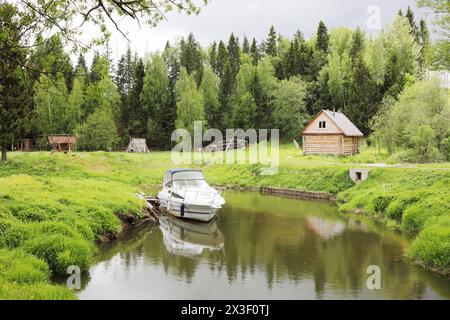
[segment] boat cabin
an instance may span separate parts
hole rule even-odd
[[[185,188],[202,187],[208,186],[203,175],[202,171],[193,169],[173,169],[166,171],[163,181],[163,187]]]

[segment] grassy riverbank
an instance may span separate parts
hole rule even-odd
[[[63,275],[68,266],[77,265],[87,271],[95,251],[95,241],[106,237],[112,237],[120,231],[121,223],[118,215],[140,215],[142,204],[132,193],[139,191],[153,192],[160,188],[163,172],[173,166],[169,152],[157,152],[146,154],[107,153],[103,152],[91,153],[53,154],[46,152],[31,153],[10,153],[10,161],[0,164],[0,288],[0,299],[19,298],[75,298],[74,294],[66,288],[49,284],[51,275]],[[270,186],[336,193],[344,204],[340,207],[344,211],[360,211],[386,223],[390,227],[394,227],[416,236],[409,255],[426,266],[448,271],[450,264],[450,195],[448,188],[450,181],[450,164],[446,163],[408,167],[371,168],[370,179],[356,187],[348,177],[348,168],[358,166],[363,163],[392,163],[396,161],[373,150],[366,150],[362,154],[345,158],[312,156],[304,157],[295,148],[283,147],[280,151],[280,169],[278,175],[266,176],[260,174],[261,165],[198,165],[205,173],[210,184],[237,185],[248,187]]]

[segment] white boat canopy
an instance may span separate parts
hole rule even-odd
[[[163,185],[164,186],[166,186],[169,182],[177,180],[204,180],[204,177],[202,171],[193,169],[173,169],[166,171],[166,172],[164,176]]]

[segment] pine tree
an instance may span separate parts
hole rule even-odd
[[[259,59],[260,61],[260,54],[256,39],[254,38],[253,38],[251,47],[250,51],[252,58],[253,65],[257,66]]]
[[[269,32],[268,37],[265,43],[265,53],[268,55],[273,56],[277,56],[277,38],[274,26],[272,25],[270,28]]]
[[[242,52],[246,54],[250,54],[250,45],[247,37],[245,36],[244,36],[242,48]]]
[[[321,51],[325,54],[329,53],[329,37],[327,29],[327,28],[322,20],[321,22],[320,20],[317,32],[317,36],[316,49]]]

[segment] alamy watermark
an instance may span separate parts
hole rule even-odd
[[[70,289],[74,289],[78,290],[81,289],[81,272],[80,267],[75,265],[72,265],[67,268],[66,274],[70,275],[67,279],[67,287]]]
[[[171,136],[171,141],[177,143],[172,149],[171,155],[172,161],[175,165],[198,164],[206,163],[211,164],[261,164],[264,166],[261,170],[261,175],[273,175],[278,173],[279,169],[279,129],[249,129],[244,131],[243,129],[226,129],[225,136],[220,130],[212,128],[208,129],[203,132],[203,126],[201,121],[194,121],[194,129],[192,133],[185,129],[176,129]],[[245,141],[245,145],[249,148],[230,148],[229,152],[202,152],[204,143],[220,144],[225,143],[234,144],[235,141]]]
[[[369,290],[380,289],[381,289],[381,270],[379,266],[375,265],[370,265],[367,269],[367,273],[371,275],[368,278],[366,283]]]

